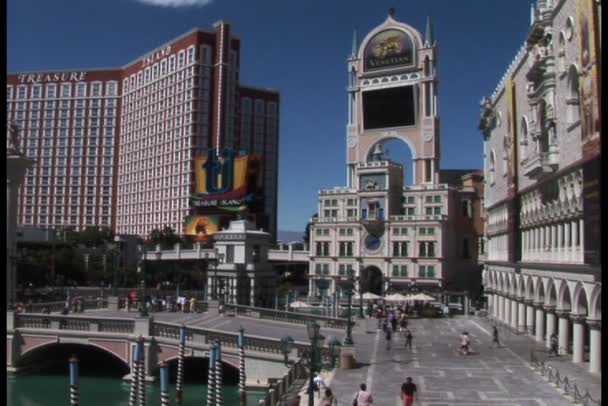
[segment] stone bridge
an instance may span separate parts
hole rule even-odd
[[[146,355],[145,362],[146,379],[154,382],[159,363],[163,361],[170,362],[177,359],[180,324],[175,323],[155,321],[153,317],[138,318],[60,315],[16,313],[7,311],[7,372],[18,372],[23,358],[35,351],[51,345],[64,344],[80,344],[96,347],[119,359],[130,369],[135,341],[140,335],[144,338]],[[283,377],[290,370],[284,363],[284,356],[281,351],[279,339],[246,334],[245,357],[247,381],[248,386],[264,386],[268,384],[268,380]],[[238,369],[238,333],[228,332],[212,329],[188,326],[187,332],[185,357],[207,358],[211,343],[217,339],[222,343],[222,360],[225,365]],[[293,350],[288,356],[289,360],[296,362],[301,358],[303,352],[308,346],[307,342],[295,341]],[[130,374],[124,378],[130,379]]]

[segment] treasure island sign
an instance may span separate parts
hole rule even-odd
[[[387,29],[376,34],[368,43],[365,49],[364,56],[364,61],[365,71],[383,69],[395,66],[409,66],[413,65],[413,44],[411,38],[403,31],[396,29]]]

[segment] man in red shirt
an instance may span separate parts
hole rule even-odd
[[[417,393],[417,389],[416,385],[412,381],[412,377],[407,377],[401,388],[401,397],[403,401],[403,406],[412,406],[414,401],[414,397]]]

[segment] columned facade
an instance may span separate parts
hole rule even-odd
[[[598,2],[583,0],[539,1],[535,4],[526,39],[507,68],[495,90],[481,101],[480,127],[483,135],[484,165],[484,206],[486,222],[485,238],[488,249],[483,278],[484,289],[490,289],[499,307],[495,319],[526,333],[538,343],[548,347],[552,335],[557,334],[560,355],[586,367],[590,373],[601,374],[601,256],[602,192],[597,179],[601,178],[600,157],[601,122],[599,89],[601,44],[596,23],[599,19]],[[517,303],[517,315],[508,306]],[[563,40],[557,48],[555,39]]]

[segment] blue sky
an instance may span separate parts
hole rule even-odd
[[[384,21],[390,6],[396,7],[396,18],[423,32],[427,14],[431,15],[438,44],[439,106],[441,121],[441,168],[482,168],[482,137],[477,129],[480,97],[491,93],[524,40],[529,26],[530,0],[495,1],[479,0],[454,1],[444,0],[311,0],[305,1],[277,0],[7,0],[7,71],[29,71],[72,68],[119,67],[194,27],[209,28],[220,19],[232,24],[234,34],[241,38],[241,83],[279,89],[281,94],[279,188],[279,230],[303,230],[309,217],[316,211],[317,190],[345,184],[346,91],[346,61],[351,47],[353,27],[358,27],[360,37]],[[408,159],[409,153],[404,145],[390,145],[390,156],[397,161]]]

